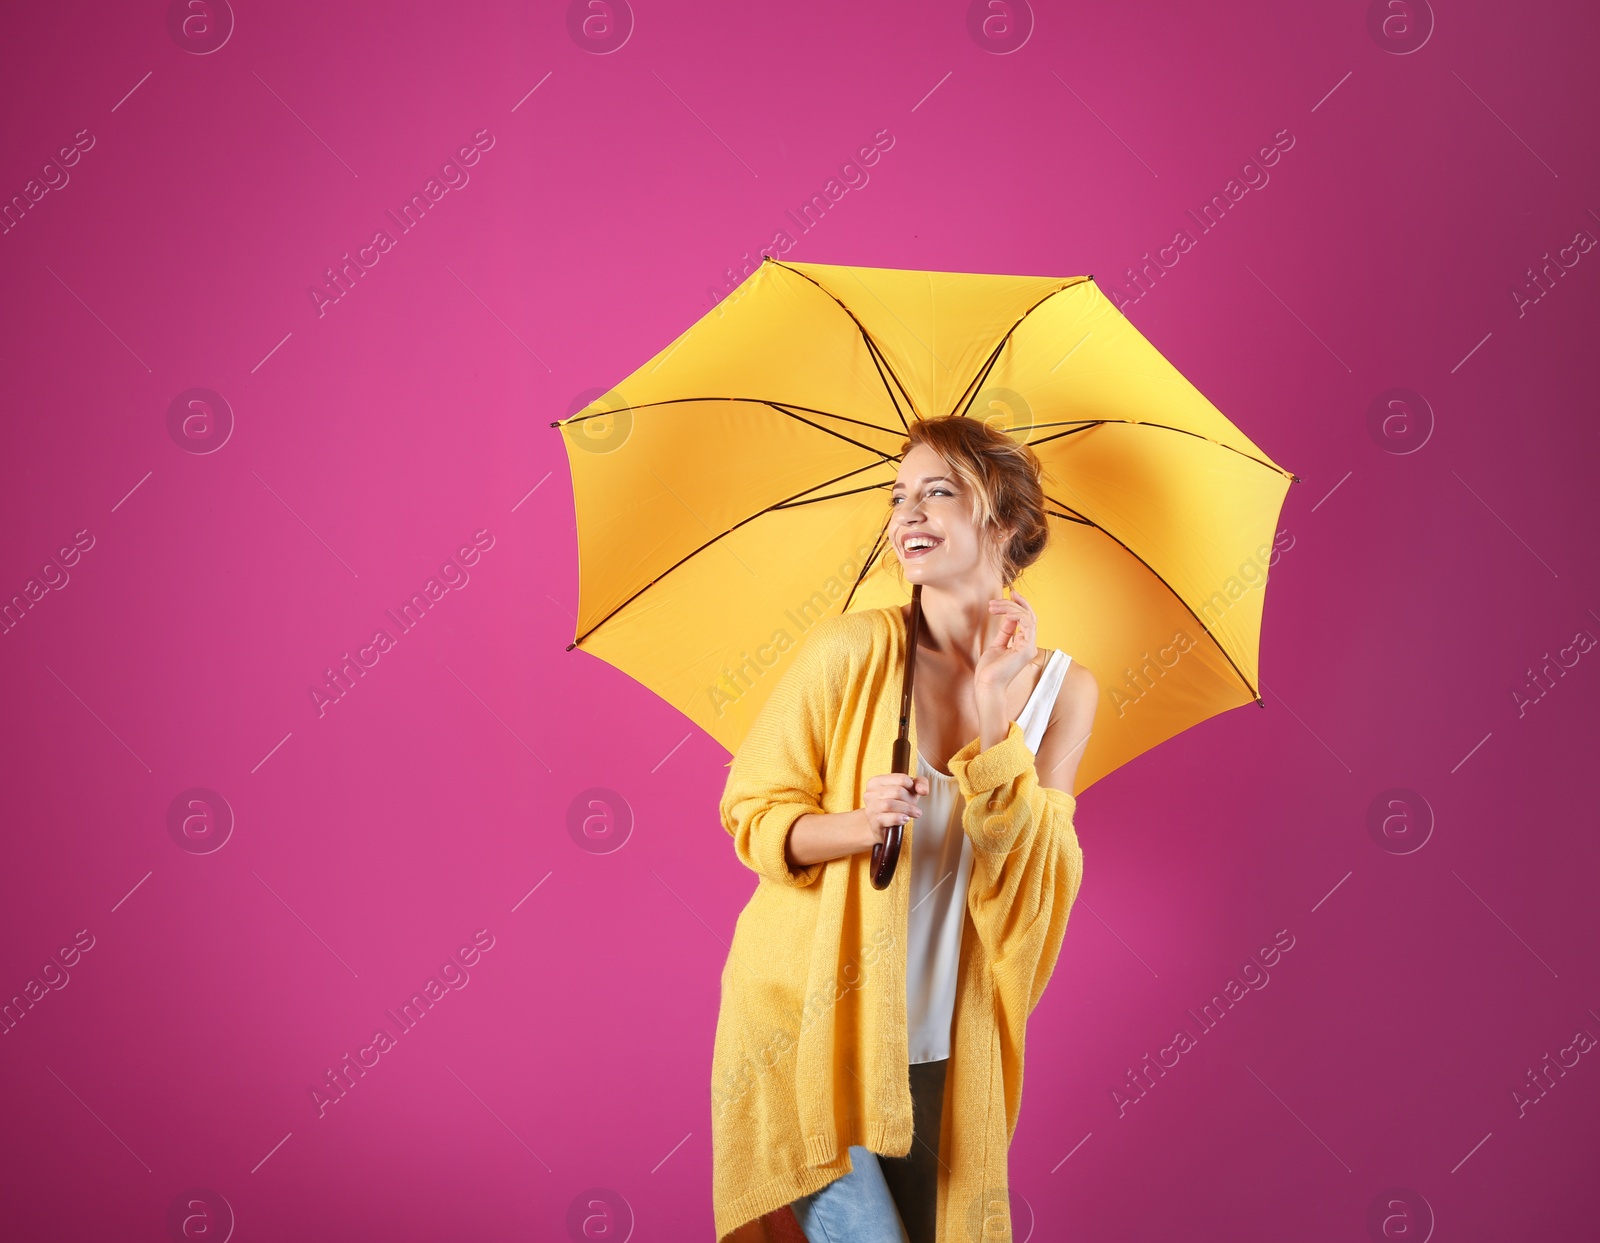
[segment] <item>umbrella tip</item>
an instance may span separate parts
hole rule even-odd
[[[565,649],[567,651],[571,651],[576,646],[576,642],[568,644]]]

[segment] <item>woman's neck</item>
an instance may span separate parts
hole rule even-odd
[[[998,631],[1002,619],[989,612],[988,601],[1003,597],[1003,590],[997,581],[965,590],[952,591],[924,587],[920,599],[922,618],[918,646],[948,656],[968,668],[975,668],[979,658]],[[911,607],[909,603],[903,607],[903,616],[909,621]]]

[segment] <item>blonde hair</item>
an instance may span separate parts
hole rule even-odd
[[[982,539],[997,542],[1002,584],[1007,587],[1043,554],[1050,538],[1040,460],[1032,448],[982,420],[961,415],[946,415],[913,421],[900,453],[901,459],[919,444],[933,449],[948,465],[974,499],[973,514]],[[903,585],[903,567],[889,548],[883,553]],[[1003,538],[1004,529],[1011,528],[1010,538]]]

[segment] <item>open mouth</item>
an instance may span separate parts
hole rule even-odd
[[[903,560],[909,561],[921,558],[942,545],[943,540],[936,537],[920,535],[914,535],[906,538],[902,545],[901,551]]]

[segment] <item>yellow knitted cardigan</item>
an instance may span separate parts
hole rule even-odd
[[[869,851],[791,871],[785,860],[786,835],[799,815],[856,810],[868,778],[891,770],[908,636],[898,606],[825,617],[809,630],[732,760],[719,812],[738,856],[760,879],[738,920],[723,972],[712,1068],[713,1207],[718,1243],[766,1243],[776,1237],[762,1216],[849,1173],[851,1144],[893,1157],[909,1153],[912,1139],[906,1006],[906,934],[915,820],[907,825],[899,865],[888,890],[871,887]],[[948,761],[965,804],[963,827],[973,847],[941,1128],[937,1213],[939,1243],[1008,1239],[1007,1154],[1020,1111],[1026,1022],[1053,971],[1083,872],[1072,794],[1040,785],[1022,729],[1012,720],[1006,739],[983,752],[975,738]],[[917,755],[914,711],[908,737]]]

